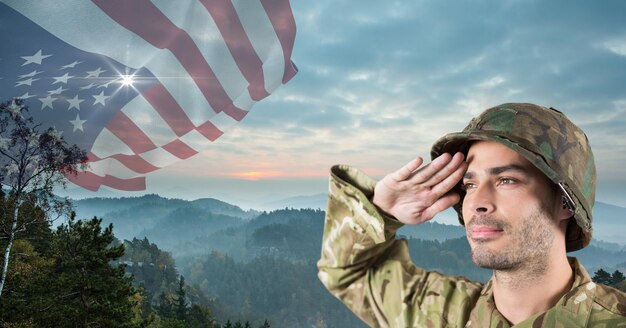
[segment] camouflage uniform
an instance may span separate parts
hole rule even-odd
[[[376,182],[354,168],[338,165],[331,169],[329,199],[322,246],[322,255],[318,265],[320,279],[330,292],[344,302],[355,314],[372,327],[511,327],[510,323],[498,312],[495,306],[490,282],[484,285],[461,277],[453,277],[427,271],[414,265],[410,259],[406,239],[395,240],[395,232],[403,225],[398,220],[382,215],[370,201]],[[593,283],[585,269],[573,257],[570,262],[574,271],[575,279],[572,289],[563,296],[553,308],[519,323],[514,327],[626,327],[626,294],[610,287]]]
[[[370,201],[376,182],[352,167],[339,165],[331,169],[329,199],[322,248],[322,257],[318,263],[320,279],[327,288],[370,326],[383,327],[510,327],[509,323],[495,308],[490,280],[486,285],[458,277],[446,276],[436,272],[428,272],[414,265],[410,260],[406,240],[395,240],[395,232],[402,226],[400,222],[379,212]],[[593,155],[585,134],[559,111],[531,104],[504,104],[487,110],[477,117],[461,132],[448,134],[436,142],[430,154],[434,158],[444,153],[467,152],[473,140],[488,140],[498,142],[516,151],[532,163],[561,189],[565,203],[574,214],[566,233],[566,249],[571,252],[589,245],[592,233],[592,211],[595,198],[596,173]],[[626,327],[626,294],[613,288],[593,283],[585,269],[572,257],[570,261],[575,279],[572,288],[549,310],[518,323],[515,327]],[[462,225],[460,202],[455,207]],[[457,185],[457,192],[464,195]]]

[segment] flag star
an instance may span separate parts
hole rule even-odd
[[[22,106],[18,105],[15,101],[15,99],[13,99],[11,103],[8,107],[9,110],[21,110]]]
[[[39,80],[38,78],[36,79],[31,78],[21,81],[17,81],[15,86],[26,85],[31,86],[32,84],[32,82]]]
[[[42,71],[35,70],[27,74],[23,75],[19,75],[18,78],[21,79],[29,77],[33,77],[38,74],[42,73]]]
[[[80,90],[84,90],[89,89],[95,86],[94,82],[79,88]]]
[[[40,101],[42,101],[42,106],[41,108],[42,110],[46,108],[46,107],[50,107],[52,110],[53,108],[52,102],[57,99],[50,96],[52,95],[49,95],[45,98],[39,98]]]
[[[106,96],[104,95],[104,91],[100,91],[102,92],[98,95],[93,95],[94,99],[95,97],[94,106],[99,103],[103,105],[103,106],[107,106],[105,104],[105,100],[109,98],[110,98],[110,96]]]
[[[38,52],[31,56],[20,56],[26,61],[20,66],[24,66],[33,63],[41,65],[43,59],[44,59],[51,56],[52,55],[44,55],[43,56],[42,51],[41,48]]]
[[[21,96],[15,98],[23,99],[27,99],[36,96],[34,95],[30,95],[29,92],[27,92]]]
[[[98,67],[98,69],[91,71],[87,71],[88,75],[86,76],[87,78],[92,77],[99,77],[101,73],[103,73],[107,71],[105,70],[101,70],[101,67]]]
[[[74,98],[70,99],[66,99],[70,104],[69,108],[67,109],[69,110],[73,108],[75,108],[79,110],[80,112],[80,103],[85,100],[77,98],[79,97],[78,96],[77,94]]]
[[[86,120],[81,120],[78,113],[75,119],[75,120],[68,121],[73,125],[73,132],[75,132],[77,130],[84,131],[83,129],[83,125]]]
[[[16,104],[15,100],[13,100],[11,104],[7,107],[6,108],[11,114],[14,119],[18,117],[22,117],[21,113],[22,107],[22,106]]]
[[[69,89],[63,89],[60,85],[57,89],[49,91],[48,92],[49,95],[60,94],[65,91]]]
[[[53,139],[58,141],[59,140],[61,139],[63,131],[60,131],[56,129],[56,126],[53,126],[49,133],[49,134]]]
[[[68,79],[75,77],[73,76],[69,76],[68,72],[67,74],[66,72],[63,76],[55,77],[52,78],[56,80],[51,84],[62,83],[67,84]]]
[[[60,69],[74,68],[76,65],[82,63],[82,61],[75,61],[71,63],[63,66],[62,65]]]
[[[103,88],[108,88],[109,85],[115,81],[116,80],[112,80],[108,82],[100,85],[96,88],[105,87]]]

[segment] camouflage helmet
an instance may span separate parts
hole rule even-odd
[[[507,103],[488,109],[478,116],[472,119],[468,125],[462,132],[450,133],[435,142],[431,150],[431,155],[433,159],[444,153],[462,152],[467,154],[471,141],[485,140],[498,142],[517,152],[528,160],[558,186],[563,193],[565,204],[572,210],[575,221],[571,220],[567,228],[566,237],[566,248],[568,252],[578,250],[588,245],[592,235],[592,212],[595,198],[596,176],[594,157],[587,138],[583,131],[558,110],[525,103]],[[462,201],[453,206],[458,213],[460,222],[464,224],[462,216]],[[457,187],[462,197],[464,196],[459,183]]]

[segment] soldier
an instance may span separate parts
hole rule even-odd
[[[472,120],[462,132],[448,134],[434,144],[431,151],[432,162],[423,166],[420,157],[377,182],[350,166],[338,165],[331,169],[330,188],[321,259],[318,263],[319,277],[324,285],[366,323],[374,327],[539,327],[626,327],[626,294],[616,289],[593,283],[585,269],[575,258],[567,258],[566,252],[578,250],[588,245],[591,239],[596,177],[593,155],[585,134],[559,111],[531,104],[510,103],[491,108]],[[414,265],[410,260],[406,240],[396,240],[395,233],[403,224],[422,224],[453,205],[465,229],[475,265],[493,270],[492,278],[485,284],[428,271]]]

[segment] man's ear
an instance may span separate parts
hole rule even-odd
[[[567,204],[568,204],[564,196],[562,196],[561,199],[561,205],[558,210],[557,216],[559,221],[566,220],[572,217],[573,217],[574,213],[572,209],[569,208]]]

